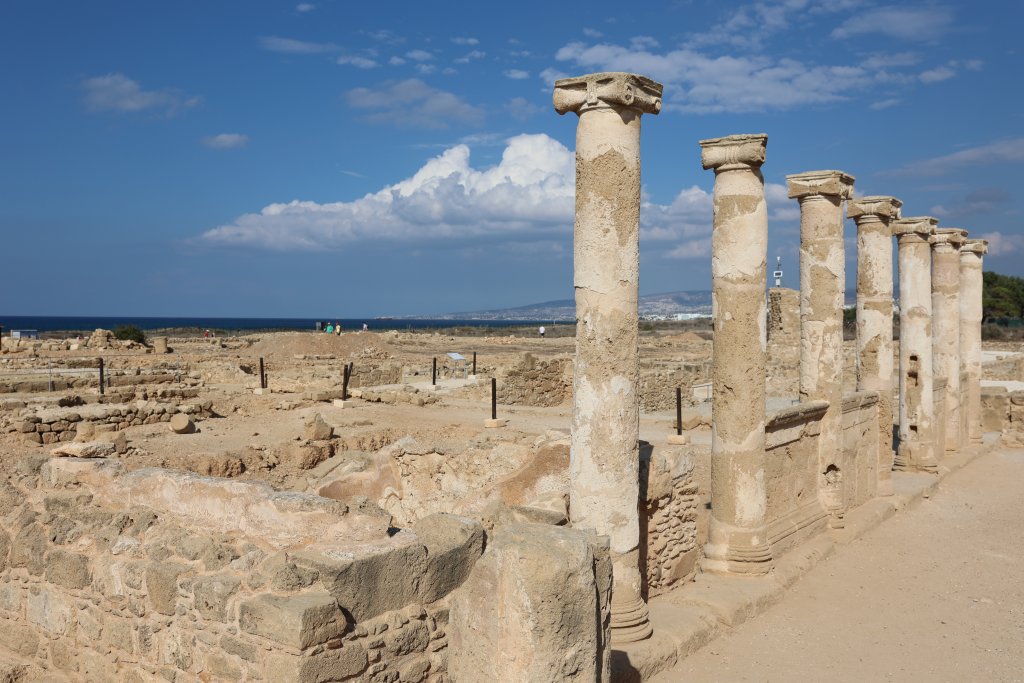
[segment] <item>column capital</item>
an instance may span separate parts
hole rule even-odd
[[[788,175],[786,177],[789,192],[788,197],[792,199],[802,199],[814,195],[836,196],[840,199],[849,199],[852,195],[854,177],[841,171],[831,170],[822,170]]]
[[[587,110],[605,106],[615,106],[629,108],[641,113],[657,114],[661,111],[663,85],[641,75],[622,72],[601,72],[582,76],[557,80],[554,85],[553,104],[556,111],[561,115],[571,111],[579,114]]]
[[[960,249],[960,253],[973,253],[982,256],[988,253],[988,241],[983,239],[966,239]]]
[[[767,134],[738,134],[719,138],[700,140],[702,150],[701,155],[702,165],[705,170],[714,168],[715,172],[745,168],[754,169],[758,168],[764,163],[766,156]]]
[[[957,252],[966,240],[967,231],[960,228],[938,228],[930,239],[933,246],[937,251]]]
[[[891,223],[893,235],[897,237],[916,234],[924,239],[928,239],[932,235],[933,235],[938,224],[938,219],[928,216],[919,216],[902,218]]]
[[[850,199],[847,205],[847,217],[858,222],[862,219],[873,218],[882,220],[886,222],[900,219],[902,203],[899,199],[889,196],[866,196]]]

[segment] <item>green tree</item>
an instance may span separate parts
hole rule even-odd
[[[132,325],[119,325],[114,328],[113,333],[115,337],[120,340],[129,340],[144,344],[146,339],[143,331],[136,326]]]
[[[993,318],[1007,317],[1016,318],[1024,318],[1024,278],[999,274],[994,272],[983,272],[983,291],[982,298],[983,320],[987,321]]]

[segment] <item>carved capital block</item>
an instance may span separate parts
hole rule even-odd
[[[562,79],[555,82],[553,97],[554,108],[560,115],[571,111],[578,114],[586,110],[603,106],[613,106],[630,108],[641,113],[656,114],[661,110],[663,86],[655,81],[640,75],[622,72],[601,72],[578,77]]]
[[[764,163],[766,156],[767,134],[740,134],[700,141],[702,166],[705,170],[714,169],[716,173],[726,170],[733,170],[741,168],[758,168]]]
[[[817,195],[830,196],[837,196],[841,199],[849,199],[852,195],[854,177],[841,171],[829,170],[823,170],[790,175],[786,176],[789,192],[787,197],[799,199]]]
[[[897,237],[916,235],[926,240],[935,233],[938,222],[936,218],[928,216],[922,216],[918,217],[908,217],[899,219],[891,224],[893,235]]]
[[[902,202],[894,197],[888,196],[867,196],[849,200],[847,207],[847,217],[855,220],[872,217],[887,221],[900,218]]]

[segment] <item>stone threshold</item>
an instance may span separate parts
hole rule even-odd
[[[822,560],[831,555],[838,545],[850,543],[895,514],[931,496],[939,484],[946,476],[993,449],[999,434],[987,434],[983,445],[965,448],[963,452],[947,456],[940,462],[938,474],[893,472],[894,495],[873,499],[845,514],[845,528],[827,530],[789,551],[775,561],[773,571],[766,576],[754,578],[699,574],[694,581],[649,601],[650,620],[654,630],[652,637],[641,642],[615,646],[612,652],[611,679],[613,683],[669,682],[656,677],[733,628],[758,615],[783,599],[788,589]]]

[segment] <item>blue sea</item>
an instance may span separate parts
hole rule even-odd
[[[119,317],[69,316],[0,316],[0,320],[4,333],[9,334],[11,330],[35,330],[41,333],[59,331],[90,332],[98,328],[111,329],[119,325],[133,325],[143,330],[180,329],[211,330],[219,332],[268,331],[315,331],[317,320],[302,318],[226,318],[180,317],[145,317],[123,316]],[[416,330],[461,327],[506,327],[529,325],[551,324],[553,321],[519,320],[488,320],[422,319],[389,318],[384,319],[367,318],[363,319],[340,319],[343,331],[361,330],[364,323],[372,330]],[[333,324],[338,319],[330,319]]]

